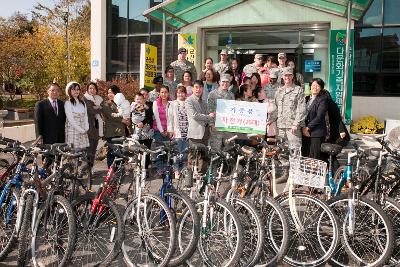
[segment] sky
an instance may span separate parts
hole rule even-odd
[[[40,2],[42,4],[47,6],[51,6],[54,4],[54,0],[0,0],[0,17],[8,18],[16,12],[18,11],[24,14],[28,14],[29,15],[35,5]]]

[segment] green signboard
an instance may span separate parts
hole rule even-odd
[[[343,104],[343,94],[344,90],[347,90],[346,100],[345,121],[346,124],[350,124],[352,116],[352,97],[353,81],[354,49],[354,30],[351,30],[350,43],[350,56],[349,56],[347,88],[344,88],[344,71],[345,65],[346,43],[346,30],[330,30],[330,60],[329,83],[329,87],[330,93],[333,99],[338,105],[341,111]]]

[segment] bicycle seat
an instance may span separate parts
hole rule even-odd
[[[247,146],[243,146],[241,149],[242,152],[248,155],[252,155],[252,154],[256,153],[256,149],[255,149],[252,147]]]
[[[380,156],[380,152],[383,151],[379,148],[370,148],[369,150],[369,154],[375,157],[379,157]]]
[[[336,156],[337,155],[341,152],[342,148],[342,146],[336,144],[326,143],[322,143],[321,146],[321,152],[327,153],[328,154],[332,156]]]
[[[205,151],[207,150],[207,146],[203,145],[205,144],[197,143],[192,143],[189,145],[189,149],[194,150],[201,151]]]

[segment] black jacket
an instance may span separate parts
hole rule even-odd
[[[58,112],[58,116],[55,112],[52,105],[48,99],[45,99],[36,103],[35,108],[34,114],[36,135],[38,136],[41,135],[43,139],[43,144],[64,143],[65,141],[65,125],[66,117],[64,109],[64,102],[60,100],[57,100]]]
[[[307,114],[305,122],[307,128],[309,128],[311,137],[325,137],[327,134],[327,130],[325,117],[328,109],[328,100],[326,95],[319,94],[307,109]],[[307,96],[305,100],[307,105],[312,97]]]
[[[329,95],[327,98],[328,98],[328,106],[329,126],[330,126],[328,139],[327,142],[330,143],[338,144],[342,146],[346,146],[350,140],[350,136],[344,123],[343,122],[340,111],[338,107],[338,106]],[[340,132],[345,132],[347,136],[343,139],[340,138]],[[329,92],[326,93],[329,94]]]

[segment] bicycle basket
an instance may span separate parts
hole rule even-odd
[[[326,183],[327,163],[323,161],[311,158],[299,156],[297,157],[290,157],[289,160],[290,165],[289,172],[289,176],[293,181],[293,183],[297,185],[301,185],[316,188],[324,188]]]

